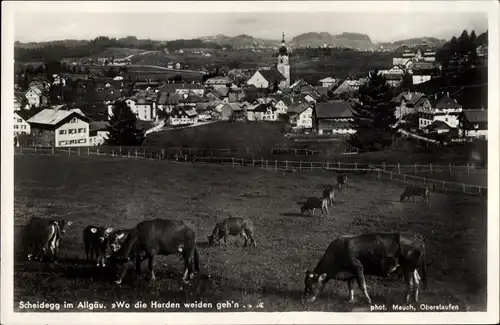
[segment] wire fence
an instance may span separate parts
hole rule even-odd
[[[111,148],[111,150],[104,150],[100,147],[72,148],[16,148],[15,155],[42,155],[65,156],[103,156],[120,158],[166,160],[187,163],[214,164],[236,167],[249,167],[276,170],[293,171],[312,171],[316,170],[331,171],[346,173],[361,173],[371,175],[375,175],[378,180],[389,180],[409,184],[428,186],[434,191],[453,192],[474,195],[487,195],[487,187],[447,181],[406,174],[404,172],[410,170],[417,171],[455,168],[471,171],[471,166],[451,166],[415,165],[375,165],[356,163],[334,162],[322,162],[255,158],[212,156],[201,156],[182,154],[165,150],[149,150],[137,148]]]

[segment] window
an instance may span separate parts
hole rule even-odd
[[[78,133],[85,133],[86,131],[86,129],[84,128],[79,128],[78,131]]]
[[[59,133],[61,135],[67,134],[67,131],[65,130],[60,130]]]
[[[79,143],[86,143],[86,139],[81,139],[80,138]]]
[[[14,125],[14,129],[18,129],[18,125]]]
[[[26,125],[21,125],[21,129],[26,129]]]
[[[61,146],[66,145],[67,141],[63,140],[64,141],[59,141],[59,146]]]
[[[18,118],[17,121],[18,123],[22,123],[23,121],[23,120]]]
[[[70,123],[77,123],[78,121],[79,120],[75,117],[71,119]]]

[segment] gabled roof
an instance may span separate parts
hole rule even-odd
[[[454,99],[453,99],[447,95],[446,95],[430,100],[431,107],[435,109],[450,109],[461,108],[462,106]]]
[[[291,104],[288,108],[287,113],[291,115],[296,114],[300,114],[310,107],[312,108],[313,106],[312,104],[305,102],[301,102],[303,103],[297,103]]]
[[[352,110],[352,106],[347,102],[343,100],[335,100],[329,102],[317,103],[315,109],[316,113],[316,117],[319,119],[345,118],[353,118]]]
[[[68,117],[74,114],[79,114],[83,120],[88,121],[88,119],[83,113],[80,109],[63,110],[45,109],[37,114],[31,117],[28,121],[30,123],[42,124],[47,125],[51,125],[55,126],[56,125]]]
[[[239,103],[235,102],[231,103],[225,103],[222,107],[228,106],[234,111],[239,111],[243,110],[244,106]]]
[[[411,107],[415,106],[416,103],[426,96],[425,94],[420,92],[416,92],[404,91],[399,94],[394,98],[394,102],[399,103],[403,100],[405,100],[406,104],[407,107]]]
[[[487,110],[477,109],[472,109],[470,110],[463,110],[463,115],[467,121],[471,122],[472,123],[486,123],[488,120],[488,112]]]
[[[27,92],[31,91],[35,93],[36,95],[41,96],[43,93],[41,89],[40,88],[31,86],[28,90]]]
[[[89,130],[90,132],[95,131],[105,131],[109,125],[109,122],[105,121],[92,121],[91,123],[90,121]]]
[[[438,120],[435,120],[429,125],[425,127],[425,129],[432,130],[447,130],[454,129],[446,123],[442,121]]]
[[[270,69],[268,70],[258,70],[258,72],[270,83],[278,82],[276,83],[278,83],[287,79],[276,69]]]
[[[326,78],[319,80],[319,82],[324,83],[332,83],[336,81],[337,80],[331,77],[326,77]]]
[[[25,121],[28,121],[33,115],[33,113],[28,110],[20,110],[18,111],[14,111],[14,114],[16,114]]]

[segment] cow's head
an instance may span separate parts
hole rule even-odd
[[[72,223],[72,221],[68,221],[60,219],[58,220],[54,220],[53,223],[58,225],[59,228],[61,232],[61,234],[65,234],[66,230]]]
[[[119,232],[111,232],[109,235],[109,245],[112,254],[116,253],[121,247],[126,238],[126,233],[122,231],[117,231]]]
[[[313,272],[307,270],[306,273],[304,282],[305,286],[304,294],[303,299],[304,302],[314,302],[317,297],[322,291],[324,287],[327,274],[325,273],[321,274],[317,274]]]

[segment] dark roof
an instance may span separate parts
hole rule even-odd
[[[429,125],[425,127],[426,129],[431,130],[447,130],[454,129],[446,123],[442,121],[438,120],[435,120]]]
[[[402,92],[392,100],[397,103],[401,103],[403,99],[406,103],[406,107],[413,107],[419,101],[426,96],[425,94],[420,92],[415,92],[406,91]]]
[[[305,102],[301,102],[303,103],[296,103],[292,104],[289,106],[287,111],[289,115],[295,114],[299,114],[306,110],[307,108],[312,107],[314,106],[309,103]]]
[[[33,112],[32,112],[28,110],[21,110],[13,112],[17,114],[17,115],[26,121],[34,115]]]
[[[271,83],[278,82],[282,81],[287,79],[277,70],[275,69],[271,69],[269,70],[259,70],[259,72],[267,81]]]
[[[466,120],[472,123],[483,123],[488,121],[488,110],[474,109],[472,110],[465,110],[464,109],[463,114]]]
[[[321,129],[351,129],[353,128],[350,122],[346,121],[325,120],[324,120],[319,120],[318,123],[318,128]]]
[[[351,105],[347,102],[343,100],[335,100],[330,102],[318,103],[316,105],[316,117],[319,119],[345,118],[349,118],[353,117]]]
[[[316,89],[315,89],[318,94],[321,95],[327,96],[328,94],[328,87],[324,87],[318,86],[320,87],[316,87]]]
[[[432,108],[439,109],[446,109],[461,108],[462,106],[454,99],[453,99],[447,95],[446,95],[439,97],[430,101],[431,105]]]
[[[109,122],[105,121],[92,121],[94,122],[90,122],[89,130],[90,132],[95,131],[103,131],[107,130],[107,126],[109,126]]]

